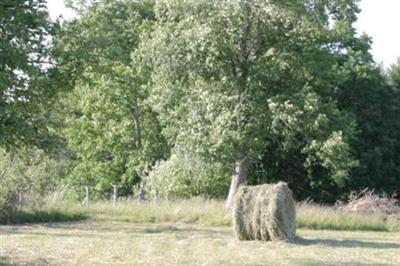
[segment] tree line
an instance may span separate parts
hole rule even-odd
[[[1,169],[0,176],[0,197],[3,202],[10,201],[18,191],[35,191],[41,195],[67,186],[81,198],[84,186],[91,186],[97,198],[109,196],[111,185],[118,185],[120,194],[172,198],[198,196],[226,198],[228,207],[239,185],[286,181],[292,189],[297,200],[312,199],[319,202],[332,203],[347,196],[350,191],[370,188],[390,194],[400,190],[400,116],[400,62],[385,70],[374,61],[370,52],[372,38],[357,34],[354,26],[359,10],[357,0],[294,0],[148,1],[111,0],[93,1],[76,0],[67,2],[79,15],[72,21],[50,21],[44,0],[7,0],[0,2],[0,121]]]

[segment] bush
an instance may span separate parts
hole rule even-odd
[[[59,189],[62,178],[68,167],[68,163],[64,160],[57,160],[46,154],[43,150],[35,149],[21,149],[8,152],[0,149],[0,221],[2,223],[13,220],[17,213],[21,213],[20,209],[22,204],[29,208],[36,208],[43,204],[43,200],[46,201],[46,197],[58,188]]]
[[[145,180],[148,194],[152,197],[160,197],[168,199],[175,198],[186,198],[194,196],[215,197],[219,198],[223,197],[227,194],[229,187],[229,176],[223,166],[219,163],[207,162],[198,156],[191,154],[172,154],[168,160],[158,162]]]
[[[0,224],[21,223],[46,222],[74,221],[84,219],[86,218],[85,209],[75,200],[76,196],[71,188],[68,187],[64,187],[47,195],[42,195],[41,193],[29,192],[23,193],[22,202],[15,199],[17,197],[14,191],[7,188],[5,189],[0,189],[0,191],[6,191],[10,196],[5,201],[3,196],[3,200],[0,204]]]
[[[2,183],[1,185],[0,183],[0,223],[5,223],[10,215],[13,209],[10,198],[10,192],[8,188]]]

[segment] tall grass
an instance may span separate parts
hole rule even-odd
[[[76,221],[85,219],[88,217],[82,212],[69,212],[64,210],[50,209],[25,209],[23,210],[14,210],[3,216],[0,220],[0,224],[13,224],[34,223],[57,222]]]
[[[68,221],[74,220],[89,219],[99,221],[113,221],[137,223],[161,223],[165,222],[174,223],[182,223],[195,224],[205,226],[230,226],[232,222],[231,213],[225,210],[223,201],[215,200],[207,200],[199,198],[171,201],[161,200],[156,202],[150,201],[143,202],[120,200],[115,208],[111,202],[102,201],[93,202],[86,206],[76,202],[50,202],[34,208],[30,207],[23,208],[18,211],[12,219],[8,223],[39,222]],[[337,209],[332,207],[305,203],[297,204],[297,224],[298,228],[336,230],[383,231],[391,232],[395,231],[400,232],[400,216],[391,216],[380,214],[359,214]]]
[[[77,204],[66,203],[62,204],[61,203],[56,205],[44,204],[39,206],[27,205],[22,207],[18,207],[3,209],[0,210],[0,224],[10,224],[33,223],[57,222],[82,220],[87,218],[86,212]]]
[[[89,217],[96,220],[105,220],[120,221],[138,223],[178,222],[196,224],[207,226],[227,226],[231,224],[231,216],[224,210],[224,206],[221,201],[213,200],[206,200],[199,198],[194,198],[174,201],[169,201],[163,200],[155,202],[151,201],[142,202],[134,201],[130,202],[126,201],[119,202],[115,208],[110,202],[97,202],[86,207],[84,207]]]
[[[342,230],[375,231],[400,231],[400,215],[394,215],[390,216],[382,214],[363,214],[342,210],[327,206],[322,206],[314,204],[306,204],[298,204],[297,209],[297,222],[298,228],[317,229]]]

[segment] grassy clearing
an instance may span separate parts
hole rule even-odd
[[[208,227],[178,223],[142,224],[102,221],[86,221],[77,223],[60,223],[33,225],[0,226],[0,260],[3,265],[159,265],[300,265],[400,265],[400,233],[374,232],[351,232],[339,231],[299,230],[297,239],[295,243],[280,242],[276,243],[255,241],[240,241],[236,240],[231,229],[227,227]]]
[[[148,202],[126,201],[120,201],[115,209],[110,202],[96,202],[86,206],[76,203],[68,203],[46,204],[36,209],[29,209],[23,210],[22,214],[27,213],[30,215],[20,217],[13,222],[38,222],[67,221],[85,219],[89,219],[95,221],[124,222],[137,223],[178,223],[176,222],[206,226],[230,226],[232,221],[231,214],[225,210],[222,201],[195,198],[190,200]],[[389,216],[373,214],[369,215],[353,213],[322,206],[306,204],[299,204],[297,207],[297,222],[298,228],[311,229],[376,231],[400,232],[400,216]]]
[[[222,201],[216,201],[212,200],[208,201],[199,198],[190,200],[147,202],[142,203],[134,202],[129,203],[121,201],[116,209],[108,202],[99,202],[89,206],[86,210],[87,216],[99,221],[113,221],[143,223],[180,222],[205,226],[230,226],[232,222],[231,214],[225,210]],[[351,213],[333,208],[307,204],[299,204],[297,207],[297,222],[298,228],[310,229],[345,230],[400,232],[400,216],[390,216],[372,214],[370,215]]]

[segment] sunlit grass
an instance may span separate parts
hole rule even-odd
[[[150,201],[142,202],[134,201],[128,202],[120,201],[115,208],[110,202],[97,202],[86,207],[84,207],[85,211],[91,219],[102,221],[107,220],[138,223],[181,222],[191,224],[197,224],[207,226],[229,226],[231,223],[231,216],[224,210],[223,202],[215,200],[206,200],[199,198],[194,198],[186,200],[170,201],[163,200],[159,201]]]
[[[26,208],[17,213],[10,223],[66,221],[88,219],[96,221],[105,221],[139,223],[163,223],[167,222],[174,223],[182,223],[206,226],[232,226],[231,213],[224,208],[224,202],[220,200],[207,200],[200,198],[192,198],[192,199],[169,201],[164,200],[140,202],[136,200],[120,200],[115,207],[108,201],[103,201],[93,202],[86,206],[80,203],[74,202],[66,202],[48,203],[35,208]],[[297,205],[297,222],[298,228],[315,229],[340,230],[381,231],[393,232],[400,231],[400,216],[387,216],[380,214],[360,214],[348,212],[331,207],[305,203]]]
[[[297,207],[297,223],[299,228],[318,229],[341,230],[350,230],[373,231],[400,231],[400,216],[388,216],[381,214],[363,214],[347,212],[343,210],[336,209],[332,207],[322,206],[311,204],[299,204]]]
[[[59,223],[27,225],[0,226],[1,245],[0,250],[0,265],[145,265],[164,266],[213,265],[217,266],[226,265],[400,265],[400,233],[348,231],[312,230],[302,229],[298,230],[298,237],[294,243],[253,241],[238,241],[235,237],[232,229],[228,227],[213,227],[179,223],[142,224],[126,222],[96,221],[86,221],[75,223]]]

